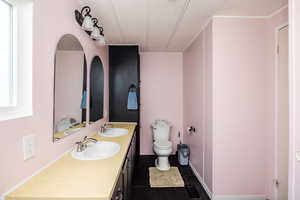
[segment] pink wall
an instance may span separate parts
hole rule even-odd
[[[225,18],[213,18],[212,23],[207,26],[189,48],[185,50],[183,58],[184,108],[184,130],[187,126],[194,125],[198,131],[193,135],[185,134],[184,139],[192,148],[191,162],[194,166],[208,188],[215,196],[238,195],[266,195],[273,200],[274,156],[274,98],[275,82],[274,78],[275,62],[275,27],[287,23],[287,8],[279,13],[271,18],[259,19]]]
[[[70,136],[58,142],[52,143],[53,92],[54,72],[54,55],[57,43],[63,34],[70,33],[78,38],[82,45],[86,54],[88,65],[89,66],[93,56],[98,55],[101,57],[104,65],[105,79],[105,110],[108,111],[108,57],[106,48],[97,48],[94,44],[80,28],[76,23],[73,15],[74,9],[78,7],[77,0],[71,0],[63,1],[57,0],[34,0],[34,28],[33,77],[33,116],[19,119],[0,122],[0,128],[3,138],[0,142],[0,194],[6,191],[23,179],[29,176],[34,172],[56,158],[72,146],[77,140],[96,128],[103,120],[88,129],[84,129],[81,133]],[[27,161],[23,161],[22,142],[22,137],[29,134],[33,134],[37,135],[38,141],[38,147],[36,157]]]
[[[268,115],[269,113],[268,120],[269,120],[268,124],[268,128],[266,144],[268,154],[266,172],[267,176],[266,183],[266,193],[270,199],[274,199],[274,188],[273,179],[276,178],[275,169],[275,138],[275,90],[276,90],[275,86],[276,82],[275,78],[276,62],[275,55],[277,50],[276,39],[276,35],[275,30],[280,26],[284,25],[288,23],[288,7],[276,15],[271,18],[267,20],[268,47],[268,63],[269,61],[268,70],[268,78],[269,82],[268,88],[271,88],[268,92],[269,101],[268,108]]]
[[[201,177],[203,177],[204,149],[204,125],[203,120],[204,116],[204,101],[203,97],[204,91],[204,61],[204,50],[203,48],[204,44],[203,37],[204,33],[201,33],[192,45],[184,52],[183,61],[183,93],[185,98],[183,98],[184,108],[184,122],[183,124],[185,129],[184,133],[184,141],[190,146],[191,150],[191,161],[193,165],[197,170]],[[196,133],[189,135],[186,130],[188,126],[192,126],[196,128]]]
[[[290,151],[290,175],[289,200],[300,200],[300,189],[299,191],[300,183],[300,162],[296,160],[296,152],[300,153],[300,90],[300,73],[299,69],[300,63],[300,10],[300,0],[289,0],[290,11],[289,9],[290,15],[289,21],[290,23],[290,67],[291,103],[291,113],[290,120],[291,118]]]
[[[179,131],[182,133],[182,53],[162,53],[158,52],[154,53],[141,53],[140,56],[141,90],[141,140],[140,138],[141,146],[141,154],[148,155],[153,154],[152,145],[152,132],[150,128],[151,123],[158,119],[164,119],[169,121],[173,124],[171,135],[171,139],[173,142],[173,149],[175,151],[176,145],[179,141],[177,135]]]
[[[55,67],[56,65],[55,74],[55,113],[54,124],[66,117],[73,118],[78,122],[82,122],[82,111],[80,107],[82,98],[83,81],[84,67],[84,51],[64,51],[60,50],[56,51],[55,60],[56,60]],[[74,80],[78,80],[75,83]],[[72,101],[69,100],[72,99]]]
[[[214,98],[214,141],[214,191],[216,195],[265,195],[266,167],[266,143],[268,128],[268,109],[267,109],[269,102],[268,91],[272,88],[268,88],[268,81],[267,39],[267,28],[265,19],[246,19],[224,18],[216,18],[213,22],[214,31],[213,36],[214,41],[213,52],[214,90],[213,94]]]
[[[194,126],[197,132],[190,135],[185,130],[184,135],[184,139],[185,143],[189,144],[191,149],[191,162],[211,192],[213,188],[212,183],[213,179],[212,174],[213,155],[212,126],[212,24],[210,23],[202,32],[188,49],[186,49],[183,55],[183,90],[184,98],[183,102],[184,106],[184,131],[188,126]]]
[[[214,167],[215,189],[215,195],[267,195],[268,198],[274,199],[273,179],[275,178],[274,165],[274,127],[275,73],[275,53],[276,49],[275,28],[288,22],[288,9],[284,9],[278,14],[269,19],[214,19],[214,51],[214,130],[216,136],[214,141],[215,163]],[[241,185],[241,180],[247,180],[247,185]],[[232,184],[227,184],[229,179]]]
[[[213,27],[211,22],[204,31],[205,45],[205,62],[206,64],[204,70],[204,94],[205,98],[204,111],[204,127],[205,135],[204,139],[205,143],[204,156],[204,181],[210,191],[214,191],[213,184],[213,166],[214,162],[213,153],[213,141],[214,137],[213,132],[213,52]]]

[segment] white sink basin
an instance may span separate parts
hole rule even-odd
[[[112,157],[120,151],[120,144],[113,142],[104,141],[100,141],[96,143],[88,143],[88,145],[86,149],[82,152],[77,152],[75,148],[70,155],[74,156],[72,157],[79,160],[100,160]]]
[[[106,128],[104,132],[105,133],[100,133],[101,136],[110,137],[117,137],[122,136],[128,134],[128,129],[120,128]]]

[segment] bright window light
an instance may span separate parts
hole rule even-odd
[[[0,17],[1,21],[0,44],[0,121],[17,119],[23,117],[28,117],[32,116],[32,34],[33,26],[32,28],[33,14],[33,0],[0,0]]]
[[[13,106],[14,102],[14,95],[13,86],[14,78],[13,73],[14,75],[13,64],[13,31],[12,6],[4,0],[0,0],[0,17],[1,21],[0,46],[0,88],[1,94],[0,103],[0,107],[9,107]]]

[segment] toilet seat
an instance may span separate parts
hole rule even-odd
[[[155,141],[154,143],[154,147],[161,149],[168,149],[172,148],[172,142],[168,141]]]

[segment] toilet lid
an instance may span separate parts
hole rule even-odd
[[[153,143],[155,144],[154,145],[158,147],[159,148],[171,148],[172,146],[172,142],[168,141],[157,141]]]

